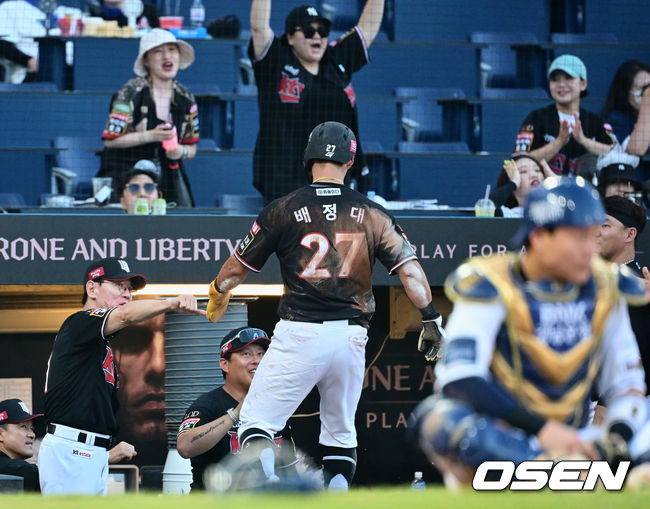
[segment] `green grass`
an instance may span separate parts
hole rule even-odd
[[[316,493],[312,494],[232,494],[219,496],[207,494],[192,494],[188,496],[145,493],[104,497],[42,497],[38,495],[0,495],[0,509],[114,509],[119,506],[131,509],[215,509],[219,508],[278,509],[306,506],[310,509],[342,508],[403,509],[421,508],[434,509],[483,509],[487,508],[510,509],[563,508],[608,509],[624,508],[635,509],[650,508],[650,491],[610,493],[605,492],[553,493],[547,491],[539,493],[475,493],[471,491],[453,493],[437,486],[421,491],[412,491],[408,488],[389,488],[355,489],[346,494]]]

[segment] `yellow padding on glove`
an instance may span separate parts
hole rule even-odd
[[[208,320],[212,322],[218,322],[224,315],[228,305],[231,296],[231,292],[221,293],[216,288],[216,280],[210,284],[209,291],[209,301],[206,310]]]

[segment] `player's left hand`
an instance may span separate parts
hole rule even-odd
[[[221,293],[216,287],[216,279],[210,284],[209,291],[209,301],[207,307],[207,317],[210,322],[218,322],[224,315],[228,305],[231,296],[231,292]]]
[[[425,353],[425,360],[429,362],[434,362],[439,358],[440,344],[441,340],[446,336],[445,332],[442,326],[442,317],[440,314],[438,317],[432,320],[422,320],[423,328],[418,339],[418,351]]]

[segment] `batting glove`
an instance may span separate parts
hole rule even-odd
[[[442,316],[438,315],[436,319],[424,320],[422,321],[423,327],[418,340],[418,351],[424,352],[426,361],[433,362],[439,358],[440,342],[445,336],[445,332],[442,326]]]
[[[223,316],[227,308],[231,296],[231,292],[220,293],[216,285],[216,279],[210,284],[209,291],[209,301],[206,310],[208,320],[212,322],[218,322]]]

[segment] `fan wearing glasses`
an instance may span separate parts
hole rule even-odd
[[[351,81],[353,74],[361,69],[368,61],[368,49],[378,33],[384,12],[384,0],[367,0],[356,26],[337,39],[330,41],[331,22],[312,6],[297,7],[290,12],[285,21],[285,33],[277,38],[270,26],[271,0],[253,0],[250,13],[252,36],[247,53],[252,63],[257,86],[260,118],[254,157],[254,186],[262,193],[266,204],[312,181],[302,165],[302,155],[310,132],[318,125],[326,121],[336,121],[350,127],[359,141],[356,96]],[[372,183],[360,146],[358,146],[354,164],[346,180],[355,179],[363,192]]]
[[[156,174],[145,169],[138,168],[140,162],[138,162],[132,171],[126,175],[122,188],[122,192],[120,202],[125,213],[130,214],[134,213],[136,199],[141,198],[147,199],[150,211],[151,210],[153,201],[159,197],[158,183]]]

